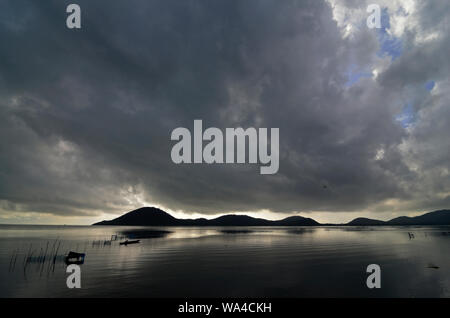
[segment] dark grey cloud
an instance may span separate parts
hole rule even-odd
[[[2,210],[44,212],[65,215],[93,215],[103,212],[119,213],[140,204],[142,200],[185,212],[211,213],[267,209],[274,212],[387,210],[395,208],[388,202],[394,202],[404,211],[449,206],[448,157],[448,84],[448,11],[444,1],[435,0],[436,5],[422,5],[415,31],[404,32],[404,54],[391,64],[378,55],[379,45],[376,31],[362,27],[350,37],[343,37],[341,28],[333,18],[333,8],[327,0],[277,1],[273,0],[251,1],[78,1],[83,13],[82,30],[68,30],[65,25],[67,1],[16,1],[2,1],[0,29],[0,199]],[[221,165],[174,165],[170,158],[170,132],[178,126],[192,128],[194,119],[202,119],[205,127],[280,127],[280,170],[276,176],[261,176],[257,166]],[[409,100],[413,100],[417,123],[407,130],[395,119]],[[370,70],[383,64],[378,78],[363,78],[349,88],[347,75],[351,67],[360,72]],[[416,44],[415,38],[434,28],[430,21],[441,21],[435,28],[445,35],[425,45]],[[438,85],[432,93],[424,88],[424,82],[435,80]],[[360,8],[352,1],[344,1],[342,5]]]

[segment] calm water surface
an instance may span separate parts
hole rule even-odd
[[[450,297],[450,227],[306,227],[290,228],[282,227],[270,228],[124,227],[20,226],[0,225],[0,297],[227,297]],[[68,289],[66,285],[66,266],[62,258],[70,251],[86,253],[85,263],[81,267],[81,289]],[[370,291],[366,286],[366,266],[374,263],[380,265],[382,270],[382,289]],[[122,246],[118,243],[127,238],[141,239],[141,244]],[[112,235],[118,235],[118,240],[109,242]],[[410,239],[408,232],[413,233],[415,238]]]

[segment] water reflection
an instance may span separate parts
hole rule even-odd
[[[316,227],[312,228],[298,228],[288,229],[286,232],[289,234],[297,235],[308,234],[314,233],[317,229]],[[326,228],[325,230],[327,230]]]
[[[134,239],[140,239],[157,238],[161,238],[166,236],[171,233],[173,232],[169,231],[159,230],[147,229],[130,229],[132,230],[127,230],[120,233],[123,235],[127,238]]]
[[[187,227],[64,227],[0,226],[0,297],[83,297],[87,296],[108,297],[163,297],[168,296],[189,297],[257,297],[261,296],[282,297],[450,297],[450,234],[450,227],[365,227],[226,228],[214,227],[205,228]],[[65,283],[67,277],[64,257],[71,251],[87,254],[82,269],[82,289],[69,291]],[[365,285],[367,264],[379,264],[382,269],[382,288],[378,290],[368,290]],[[140,239],[140,244],[125,246],[119,245],[125,239]]]

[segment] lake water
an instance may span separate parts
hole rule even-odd
[[[0,297],[450,297],[450,227],[329,227],[209,228],[194,227],[172,228],[156,227],[28,226],[0,225]],[[64,256],[70,251],[86,253],[85,261],[81,268],[81,289],[67,289]],[[366,287],[366,269],[369,264],[381,265],[381,289],[371,290]],[[118,243],[127,238],[141,239],[140,244],[124,246]],[[118,240],[110,241],[112,235],[118,235]],[[408,232],[413,233],[415,237],[410,239]]]

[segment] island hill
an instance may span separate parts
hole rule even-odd
[[[198,218],[200,219],[178,219],[163,211],[157,208],[151,207],[145,207],[129,212],[115,219],[108,221],[101,221],[92,225],[137,226],[310,226],[333,225],[331,224],[321,224],[310,218],[306,218],[299,216],[288,217],[281,220],[275,221],[258,218],[242,215],[227,215],[212,219]],[[406,216],[395,218],[389,221],[382,221],[364,218],[358,218],[346,224],[340,224],[338,225],[357,226],[386,226],[409,225],[450,225],[450,210],[441,210],[414,217],[406,217]]]
[[[259,218],[255,218],[243,215],[227,215],[212,219],[207,219],[203,218],[197,219],[178,219],[163,211],[157,208],[151,207],[145,207],[130,212],[110,221],[102,221],[93,225],[129,225],[158,226],[318,226],[320,224],[312,219],[298,216],[289,217],[278,221],[272,221]]]

